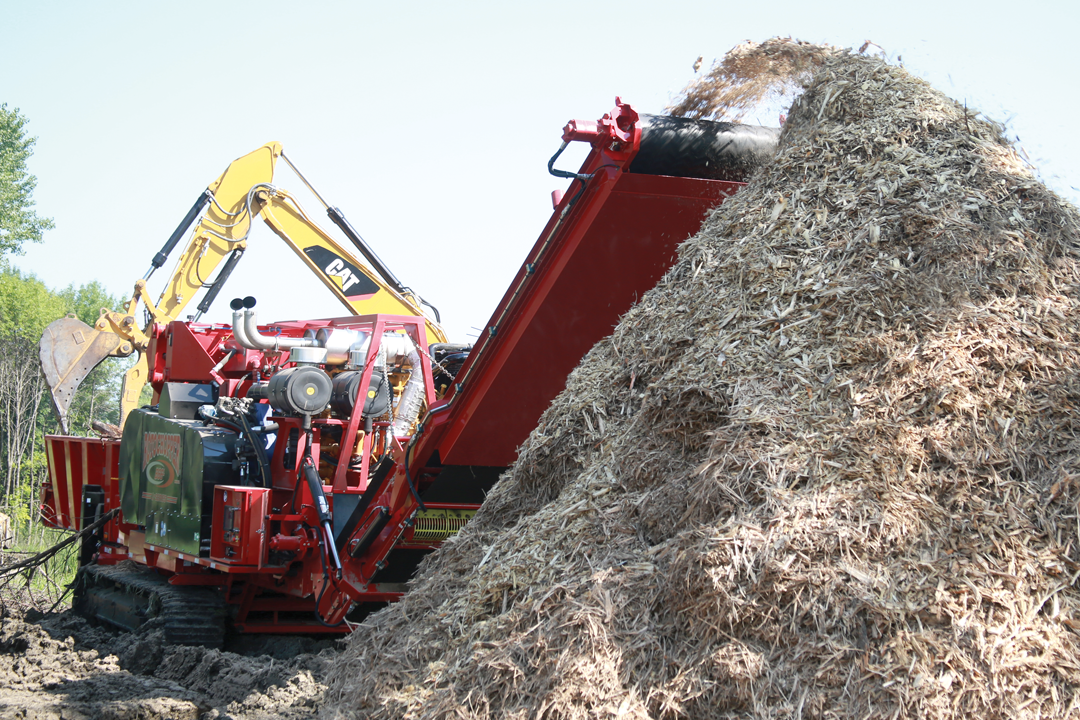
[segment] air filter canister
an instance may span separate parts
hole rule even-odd
[[[362,371],[346,371],[336,375],[333,379],[333,390],[331,402],[332,410],[340,416],[346,417],[352,414],[356,406]],[[369,418],[377,417],[388,412],[390,395],[388,382],[382,369],[374,368],[372,374],[363,407],[363,416]]]
[[[270,404],[274,409],[285,414],[304,415],[315,415],[324,411],[330,402],[332,391],[332,381],[328,374],[320,368],[312,366],[302,366],[280,371],[270,379],[268,387],[268,396]]]

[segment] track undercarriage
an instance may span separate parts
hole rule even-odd
[[[152,569],[130,562],[115,565],[88,565],[81,569],[76,581],[76,595],[72,606],[82,614],[126,630],[135,631],[148,623],[153,623],[162,629],[169,643],[220,648],[223,644],[227,615],[225,601],[221,594],[210,588],[176,586]]]

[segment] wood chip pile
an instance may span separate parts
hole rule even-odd
[[[811,81],[815,70],[836,53],[836,48],[787,38],[772,38],[759,44],[749,41],[735,47],[703,74],[692,81],[668,110],[669,114],[680,117],[707,118],[738,122],[751,112],[759,109],[767,100],[783,98]]]
[[[584,359],[473,522],[425,563],[409,596],[359,627],[331,678],[330,715],[369,718],[1056,718],[1080,716],[1080,517],[1080,222],[1076,211],[1035,180],[996,127],[894,65],[850,52],[829,50],[788,117],[777,157],[682,246],[676,265]]]

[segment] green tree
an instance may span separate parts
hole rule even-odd
[[[36,344],[46,325],[64,312],[65,302],[33,275],[25,275],[0,260],[0,467],[4,505],[21,523],[31,516],[35,471],[35,456],[40,454],[42,430],[39,426],[45,387],[37,361]]]
[[[42,281],[32,274],[25,274],[10,266],[5,261],[0,261],[0,336],[19,336],[37,342],[47,325],[67,312],[74,312],[74,292],[70,287],[66,292],[70,292],[72,296],[64,297],[50,290]],[[96,313],[91,323],[97,319]]]
[[[103,284],[97,281],[92,281],[81,286],[70,285],[58,294],[65,304],[67,313],[73,313],[81,320],[87,324],[93,326],[99,318],[101,309],[120,310],[123,300],[108,293]]]
[[[27,121],[17,108],[9,111],[6,104],[0,104],[0,255],[21,253],[26,242],[41,242],[43,231],[54,227],[52,219],[38,216],[34,210],[33,191],[38,180],[26,170],[27,161],[31,155],[36,138],[28,137],[25,132]]]
[[[5,256],[21,253],[28,242],[41,242],[43,231],[53,227],[53,220],[36,215],[33,198],[36,180],[26,169],[36,139],[26,135],[26,117],[0,103],[0,507],[23,523],[35,516],[38,489],[45,476],[44,435],[58,430],[40,368],[38,343],[47,324],[69,312],[93,326],[102,308],[118,309],[122,301],[109,295],[101,283],[95,282],[54,292],[35,276],[11,267]],[[89,373],[76,393],[68,412],[72,429],[90,434],[93,421],[118,422],[117,394],[122,370],[120,362],[110,358]]]
[[[46,325],[69,312],[91,325],[97,320],[101,308],[117,309],[123,300],[109,295],[101,283],[95,282],[54,292],[32,274],[23,273],[0,260],[0,508],[23,524],[33,519],[37,504],[37,492],[46,470],[42,436],[58,430],[38,361],[38,342]],[[70,427],[77,433],[92,434],[92,423],[96,420],[116,424],[119,418],[118,393],[123,361],[108,359],[87,375],[77,392],[69,409]]]

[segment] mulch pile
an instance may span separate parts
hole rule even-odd
[[[1080,517],[1080,221],[1076,211],[1045,188],[1019,159],[999,128],[885,60],[825,47],[783,129],[778,153],[682,247],[676,265],[583,360],[471,525],[425,562],[405,600],[367,619],[330,673],[329,714],[365,718],[1056,718],[1080,716]]]

